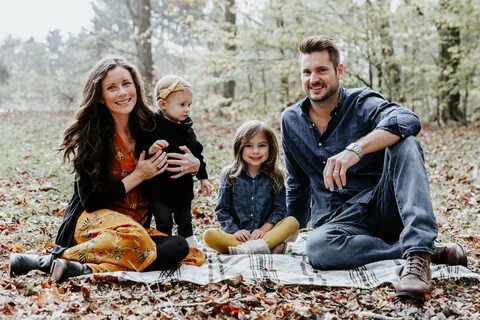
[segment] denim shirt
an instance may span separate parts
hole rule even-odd
[[[276,224],[286,216],[286,205],[285,201],[286,193],[284,186],[279,192],[275,192],[269,176],[262,170],[253,179],[244,169],[231,185],[228,181],[224,171],[221,175],[217,205],[215,209],[216,218],[220,225],[222,230],[228,233],[232,233],[243,229],[251,231],[260,228],[263,224],[268,223]]]
[[[375,129],[380,129],[390,132],[403,138],[412,135],[416,135],[420,130],[420,122],[418,116],[406,108],[386,100],[378,93],[368,88],[350,89],[341,88],[338,103],[331,113],[331,119],[325,132],[321,135],[308,116],[311,101],[306,97],[285,110],[282,115],[282,142],[288,176],[286,196],[288,216],[294,216],[299,222],[301,228],[305,227],[310,219],[314,228],[326,223],[333,212],[344,203],[368,203],[372,196],[374,188],[379,181],[383,171],[384,149],[364,156],[358,163],[347,170],[347,185],[341,190],[337,188],[332,192],[326,188],[323,179],[323,172],[328,158],[345,150],[346,146],[365,136]]]

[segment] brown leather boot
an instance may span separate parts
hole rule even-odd
[[[431,262],[435,264],[460,265],[467,267],[467,257],[464,247],[457,243],[445,243],[443,244],[437,244],[434,253],[431,258]]]
[[[56,259],[53,263],[50,273],[50,277],[57,283],[60,283],[71,277],[75,277],[77,276],[91,274],[92,270],[88,267],[80,263],[75,261],[71,261],[63,259]]]
[[[431,272],[430,268],[431,254],[418,252],[417,253],[413,253],[407,256],[405,264],[400,274],[400,281],[396,287],[396,296],[402,298],[410,298],[422,301],[426,300],[424,295],[432,290],[431,279]]]
[[[47,273],[50,271],[51,266],[53,259],[53,255],[44,255],[44,256],[33,254],[26,254],[14,253],[10,255],[9,272],[10,277],[13,277],[25,274],[32,270],[38,270]]]

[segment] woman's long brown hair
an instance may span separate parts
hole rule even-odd
[[[76,113],[73,120],[65,130],[62,144],[61,144],[58,151],[64,151],[63,163],[74,165],[72,170],[78,178],[85,178],[95,186],[101,188],[103,184],[109,180],[109,174],[113,159],[113,142],[115,130],[113,119],[106,105],[101,102],[101,83],[109,71],[117,67],[124,68],[130,72],[137,92],[137,102],[129,116],[129,127],[133,138],[137,139],[140,132],[148,129],[152,115],[146,95],[143,81],[136,67],[122,58],[116,57],[109,57],[98,61],[89,72],[83,91],[83,97],[79,109]]]

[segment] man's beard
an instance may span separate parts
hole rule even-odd
[[[329,87],[329,88],[323,95],[319,96],[315,96],[313,97],[309,95],[310,100],[313,102],[319,103],[324,102],[335,96],[338,91],[339,86],[338,81],[334,87]]]

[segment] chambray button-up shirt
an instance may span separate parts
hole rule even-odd
[[[279,192],[275,192],[269,177],[262,169],[255,178],[250,177],[244,169],[232,185],[228,183],[225,173],[221,173],[219,191],[217,205],[215,209],[216,218],[220,225],[222,230],[228,233],[233,233],[239,230],[243,229],[252,231],[259,228],[266,223],[276,224],[286,216],[286,205],[285,201],[286,193],[284,186]]]
[[[366,135],[375,129],[382,129],[397,135],[403,138],[412,135],[416,135],[420,130],[420,122],[418,116],[408,109],[386,100],[378,93],[368,88],[350,89],[341,88],[338,103],[331,113],[331,119],[325,132],[321,135],[318,130],[308,116],[310,105],[309,99],[305,98],[285,110],[282,115],[282,142],[285,158],[285,163],[288,175],[286,197],[288,216],[294,216],[299,222],[301,227],[305,227],[310,219],[313,227],[317,227],[328,221],[329,215],[344,203],[368,203],[372,196],[374,187],[378,184],[383,170],[384,150],[368,154],[347,171],[347,185],[341,190],[337,188],[332,192],[326,188],[323,179],[323,172],[328,158],[342,152],[346,146]]]

